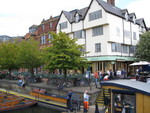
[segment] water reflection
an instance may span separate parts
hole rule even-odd
[[[17,110],[7,111],[2,113],[60,113],[62,112],[58,111],[46,108],[39,106],[32,106],[34,107],[25,108]]]

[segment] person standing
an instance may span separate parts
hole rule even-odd
[[[119,68],[116,73],[117,77],[117,78],[121,78],[121,72],[120,68]]]
[[[71,98],[74,93],[71,89],[70,90],[67,95],[67,108],[70,112],[71,110]]]
[[[98,72],[96,70],[94,74],[96,87],[97,89],[98,81]]]
[[[87,113],[89,108],[89,95],[86,93],[89,91],[85,90],[83,97],[84,101],[84,113]]]

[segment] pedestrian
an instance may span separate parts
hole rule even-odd
[[[72,111],[71,108],[71,98],[74,93],[71,89],[70,89],[67,95],[67,107],[68,111]]]
[[[86,93],[89,91],[85,90],[83,97],[84,99],[84,113],[87,113],[89,109],[89,95]]]
[[[113,78],[113,72],[111,68],[110,70],[109,73],[110,71],[109,79],[112,80]]]
[[[98,72],[96,70],[94,74],[96,87],[97,89],[98,81]]]
[[[21,87],[25,88],[25,81],[23,77],[22,80]]]
[[[117,78],[121,78],[121,72],[120,68],[119,68],[116,73],[117,77]]]
[[[22,84],[22,80],[21,77],[18,81],[18,86],[20,86],[21,88]]]

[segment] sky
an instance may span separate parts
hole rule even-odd
[[[59,16],[62,10],[69,11],[76,9],[81,9],[88,6],[90,4],[91,0],[1,0],[0,9],[0,35],[15,36],[23,36],[27,33],[29,32],[29,26],[30,28],[33,24],[38,25],[42,22],[43,19],[47,20],[48,18],[49,20],[50,16]],[[150,0],[115,0],[115,5],[120,8],[123,9],[128,9],[128,12],[131,13],[135,13],[137,18],[144,18],[147,27],[150,27],[150,17],[148,11],[150,11],[150,5],[149,7],[150,1]],[[106,1],[108,0],[103,0]]]

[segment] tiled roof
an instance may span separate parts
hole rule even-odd
[[[130,15],[128,12],[128,10],[126,9],[121,9],[106,2],[102,0],[97,0],[97,1],[102,8],[107,12],[120,17],[123,18],[125,18],[125,13],[129,14],[129,16],[128,19],[128,20],[133,22],[132,16],[133,18],[134,14],[136,18],[136,16],[135,13],[131,13]],[[89,8],[90,7],[92,2],[94,1],[92,0],[89,6],[89,7],[85,7],[85,8],[79,10],[77,9],[74,10],[69,12],[65,11],[63,11],[64,14],[70,23],[74,22],[75,20],[75,15],[77,12],[80,16],[80,20],[83,20],[84,19]],[[139,24],[140,26],[141,21],[142,20],[137,19],[136,21],[138,25]],[[145,26],[146,28],[146,25]]]
[[[84,19],[85,16],[88,9],[88,7],[81,9],[80,10],[76,9],[72,11],[68,12],[67,11],[63,11],[64,14],[69,21],[71,23],[75,21],[75,17],[74,19],[76,13],[78,13],[80,17],[80,20]]]

